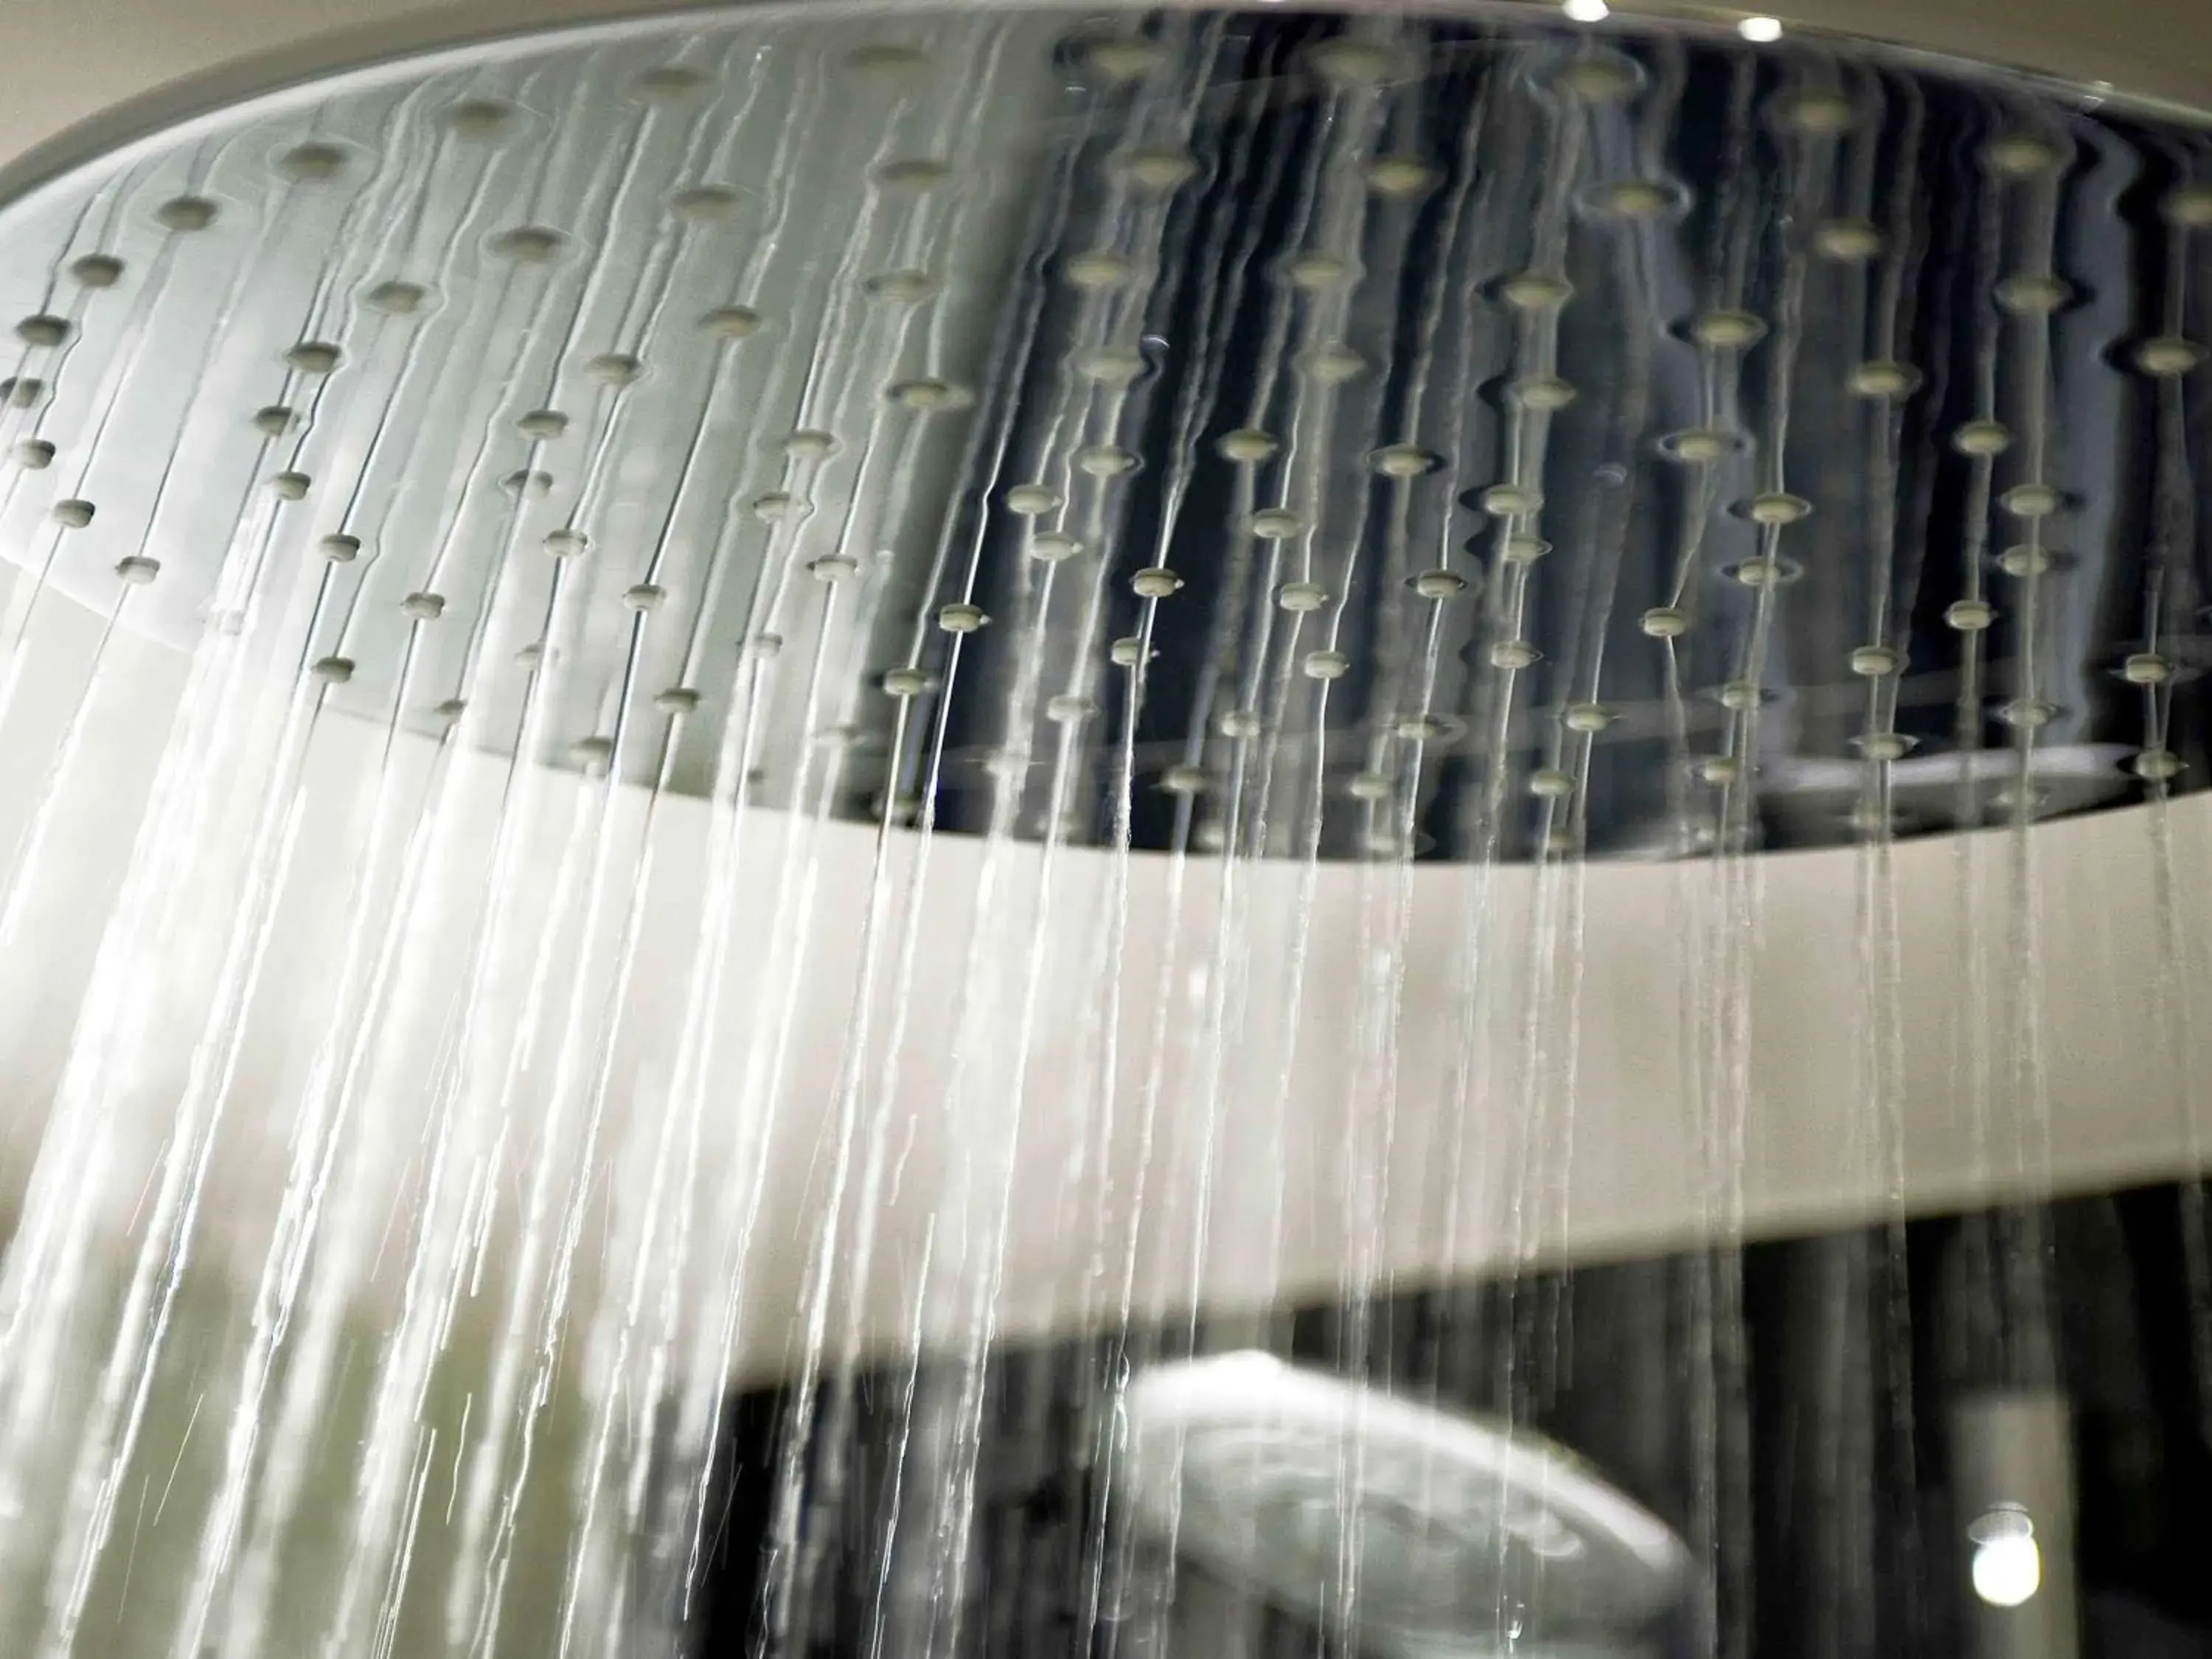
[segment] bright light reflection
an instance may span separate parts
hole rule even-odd
[[[1604,21],[1609,15],[1609,7],[1605,0],[1563,0],[1562,10],[1570,20],[1578,22],[1593,23]]]
[[[2023,1510],[2002,1504],[1984,1513],[1966,1530],[1975,1547],[1971,1563],[1972,1584],[1978,1599],[1997,1607],[2019,1607],[2035,1595],[2040,1585],[2040,1552],[2033,1536],[2033,1524]]]
[[[1758,43],[1770,43],[1779,40],[1784,31],[1779,20],[1770,16],[1755,15],[1742,18],[1737,26],[1740,35],[1747,40]]]

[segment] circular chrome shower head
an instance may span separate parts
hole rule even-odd
[[[0,545],[51,586],[105,610],[133,582],[125,624],[181,641],[264,615],[340,708],[692,793],[1068,840],[1464,858],[1814,845],[2041,817],[2196,787],[2206,582],[2191,482],[2202,328],[2193,246],[2212,220],[2197,130],[2066,88],[1818,37],[1751,45],[1732,31],[1498,6],[1404,20],[1259,12],[1095,19],[697,14],[515,40],[333,77],[216,112],[60,173],[7,209],[3,304],[18,319]]]
[[[118,1653],[407,1642],[533,1653],[669,1640],[696,1574],[727,1384],[787,1373],[796,1398],[877,1348],[964,1362],[915,1467],[929,1514],[895,1593],[898,1651],[956,1651],[982,1371],[995,1343],[1118,1314],[1244,1308],[1638,1249],[2202,1167],[2182,1021],[2142,976],[2187,977],[2163,812],[1917,853],[1489,879],[1492,862],[1857,843],[2172,798],[2202,780],[2201,270],[2212,168],[2193,122],[2075,88],[1820,37],[1502,5],[1420,15],[1346,11],[705,10],[499,40],[250,95],[55,170],[0,208],[0,313],[17,343],[0,383],[0,717],[40,787],[0,802],[6,1076],[50,1118],[0,1285],[0,1498],[56,1492],[63,1511],[0,1540],[0,1583],[38,1585],[44,1651],[83,1650],[98,1571],[140,1587]],[[1660,1615],[1684,1566],[1665,1529],[1547,1447],[1292,1378],[1256,1440],[1249,1393],[1211,1429],[1170,1383],[1250,1370],[1139,1377],[1139,1494],[1227,1572],[1416,1653],[1484,1645],[1526,1573],[1525,1634],[1561,1652]],[[185,1466],[137,1437],[155,1375],[180,1398],[216,1374],[243,1404],[183,1476],[165,1560],[118,1526],[126,1474]],[[179,1285],[255,1277],[257,1318],[206,1322],[212,1358],[170,1339]],[[562,1557],[561,1601],[505,1592],[523,1514]],[[349,1493],[310,1547],[343,1593],[290,1565],[313,1469]],[[836,1513],[793,1456],[779,1542]],[[2034,908],[2051,848],[2095,901]],[[777,1557],[803,1605],[814,1539]],[[2043,994],[2041,951],[2081,983]]]

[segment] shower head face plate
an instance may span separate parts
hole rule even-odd
[[[663,787],[842,816],[1085,842],[1355,857],[1644,856],[1849,842],[2067,813],[2194,788],[2203,778],[2205,552],[2188,482],[2203,434],[2198,240],[2212,225],[2202,135],[2063,88],[1820,39],[1762,46],[1680,25],[1579,27],[1547,11],[1498,7],[1411,20],[1206,11],[1078,22],[1049,15],[708,13],[514,40],[336,77],[213,113],[58,176],[1,210],[0,296],[19,341],[1,412],[0,551],[46,590],[187,647],[211,629],[253,630],[334,709]]]
[[[1133,1523],[1228,1581],[1330,1628],[1356,1628],[1364,1650],[1399,1656],[1514,1652],[1601,1654],[1630,1650],[1686,1585],[1689,1556],[1670,1529],[1563,1449],[1526,1430],[1512,1431],[1437,1412],[1334,1376],[1293,1369],[1267,1353],[1247,1352],[1167,1364],[1139,1373],[1126,1394],[1127,1501]],[[1350,1607],[1332,1604],[1356,1586]]]
[[[201,119],[48,184],[9,210],[8,223],[45,252],[9,270],[9,303],[27,317],[59,313],[58,337],[22,330],[7,421],[6,552],[52,589],[105,611],[118,599],[117,559],[153,560],[124,623],[188,649],[206,629],[257,625],[324,665],[330,706],[419,732],[460,721],[470,741],[706,792],[748,617],[775,610],[763,592],[848,549],[893,592],[912,574],[882,570],[887,548],[925,533],[926,486],[951,477],[963,423],[913,406],[912,386],[942,384],[956,403],[981,355],[985,307],[1010,281],[1011,215],[1034,156],[1054,31],[939,19],[919,29],[769,24],[713,15],[529,39],[342,76]],[[951,98],[908,95],[923,66]],[[92,503],[86,524],[55,516],[68,501]]]

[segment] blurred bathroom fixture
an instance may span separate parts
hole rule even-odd
[[[1539,1652],[1631,1650],[1682,1594],[1690,1561],[1674,1534],[1571,1454],[1528,1430],[1492,1426],[1290,1366],[1267,1352],[1240,1352],[1164,1365],[1139,1373],[1124,1396],[1123,1491],[1137,1525],[1230,1584],[1255,1591],[1367,1650],[1407,1656],[1520,1649]]]
[[[2072,1407],[2064,1395],[2051,1391],[2011,1391],[1969,1398],[1956,1407],[1952,1429],[1960,1513],[1966,1517],[1967,1559],[1975,1606],[1971,1620],[1972,1651],[1988,1659],[2072,1659],[2081,1651],[2075,1560],[2075,1490]]]

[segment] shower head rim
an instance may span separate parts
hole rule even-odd
[[[871,0],[451,0],[395,17],[317,32],[274,50],[230,58],[101,105],[11,156],[0,155],[0,210],[15,210],[94,167],[121,167],[152,149],[234,119],[244,111],[272,115],[325,97],[335,83],[358,89],[467,66],[525,42],[533,47],[609,46],[687,27],[785,21],[895,21],[934,9]],[[2191,73],[2185,41],[2169,64],[2156,53],[2103,46],[2112,56],[2085,58],[2073,43],[2031,48],[2027,38],[2010,34],[1985,51],[1942,15],[1949,8],[1913,7],[1868,18],[1859,0],[1779,0],[1757,15],[1781,14],[1789,43],[1885,53],[1903,67],[1964,78],[2012,77],[2050,94],[2212,131],[2212,23],[2208,23],[2202,73]],[[946,12],[1063,14],[1072,20],[1161,11],[1267,11],[1273,0],[976,0],[944,7]],[[1336,15],[1560,20],[1551,0],[1323,0],[1311,9]],[[1662,27],[1722,40],[1751,12],[1657,0],[1624,0],[1593,33]],[[2127,28],[2123,15],[2100,40],[2156,35]],[[2121,13],[2153,0],[2112,0]]]

